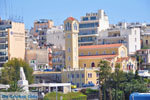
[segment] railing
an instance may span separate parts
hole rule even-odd
[[[96,34],[98,33],[79,33],[79,35],[91,35]]]
[[[92,39],[90,40],[78,40],[78,42],[89,42],[96,41]]]

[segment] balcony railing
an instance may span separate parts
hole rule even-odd
[[[91,42],[96,40],[91,39],[89,40],[78,40],[78,42]]]
[[[91,35],[96,34],[98,33],[79,33],[79,35]]]

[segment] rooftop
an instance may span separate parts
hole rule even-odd
[[[72,21],[76,19],[72,17],[68,17],[67,19]]]

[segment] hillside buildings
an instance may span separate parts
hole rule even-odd
[[[101,31],[105,30],[109,28],[109,24],[108,17],[105,13],[104,10],[98,10],[98,12],[96,13],[87,13],[86,16],[81,17],[81,20],[79,24],[79,36],[78,34],[79,40],[79,46],[82,45],[91,45],[96,44],[98,39],[99,33]]]
[[[55,26],[47,30],[46,39],[46,43],[48,44],[52,44],[58,48],[65,49],[65,36],[64,29],[62,25],[58,26]]]
[[[122,25],[118,27],[119,26],[115,26],[112,28],[110,28],[104,31],[100,32],[100,34],[98,38],[98,44],[109,44],[122,43],[127,47],[128,53],[128,54],[132,54],[136,52],[136,50],[140,50],[141,48],[141,43],[140,32],[140,28],[130,27],[132,28],[127,27],[126,23],[122,23]]]
[[[78,50],[78,34],[79,26],[78,22],[75,18],[71,17],[69,17],[64,21],[66,37],[66,46],[65,44],[66,52],[65,50],[66,56],[66,69],[63,69],[62,72],[62,82],[68,82],[77,85],[77,87],[82,87],[84,83],[85,84],[89,84],[92,83],[96,85],[97,84],[98,84],[97,80],[97,76],[95,71],[99,69],[98,66],[98,65],[101,60],[105,60],[109,62],[110,66],[112,67],[112,71],[114,71],[116,63],[120,64],[122,70],[125,72],[133,71],[134,73],[137,68],[137,64],[136,59],[128,57],[128,52],[126,47],[122,44],[112,44],[94,45],[80,46]]]
[[[9,60],[13,58],[19,58],[24,59],[25,57],[25,30],[24,23],[11,21],[7,20],[1,20],[0,18],[0,66],[1,68],[3,64]]]
[[[41,20],[36,20],[34,23],[34,36],[38,36],[38,31],[42,29],[45,29],[52,28],[54,24],[52,20],[46,19],[39,19]]]
[[[135,54],[137,55],[137,59],[139,62],[139,66],[140,66],[139,70],[150,70],[150,49],[140,49],[142,50],[137,50]]]
[[[147,24],[145,28],[142,30],[141,35],[142,44],[142,48],[146,48],[144,49],[149,48],[150,48],[150,24]]]

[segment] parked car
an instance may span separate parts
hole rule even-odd
[[[50,71],[54,71],[51,69],[47,69],[43,70],[49,72]]]
[[[76,89],[78,87],[75,85],[71,85],[72,90],[73,89]]]
[[[94,87],[96,85],[94,83],[90,83],[88,84],[84,84],[83,87]]]

